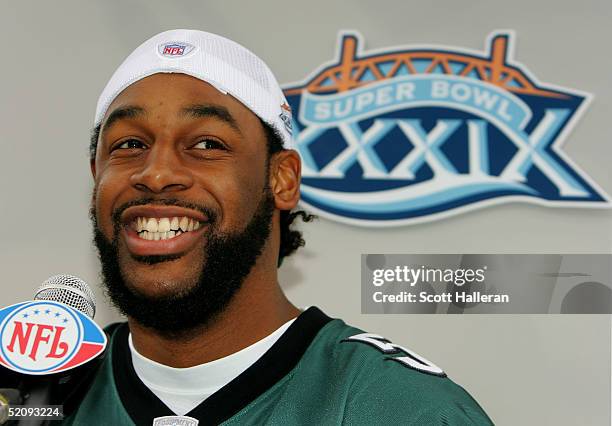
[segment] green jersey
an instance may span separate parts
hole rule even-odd
[[[478,404],[464,389],[454,383],[440,370],[419,356],[384,339],[347,325],[342,320],[329,318],[316,307],[311,307],[300,315],[268,351],[244,372],[185,415],[199,421],[199,425],[219,424],[228,425],[362,425],[385,424],[420,425],[492,425],[491,421]],[[109,327],[110,339],[108,353],[93,382],[78,408],[63,422],[67,425],[152,425],[154,418],[176,415],[141,382],[134,370],[128,345],[129,330],[126,323]]]

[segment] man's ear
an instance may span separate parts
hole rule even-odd
[[[90,168],[92,175],[92,176],[95,181],[96,175],[96,171],[95,158],[91,159],[90,160]]]
[[[297,205],[300,196],[301,162],[299,155],[296,150],[283,150],[274,154],[271,159],[270,170],[270,187],[274,197],[275,203],[275,207],[280,210],[291,210]]]

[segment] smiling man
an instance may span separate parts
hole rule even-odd
[[[280,88],[267,66],[249,50],[220,36],[193,30],[172,30],[157,35],[138,47],[114,73],[99,99],[91,148],[91,169],[95,184],[92,200],[91,216],[105,284],[111,299],[129,321],[107,327],[110,344],[103,364],[77,410],[65,421],[69,424],[157,425],[236,424],[492,424],[471,396],[447,378],[443,371],[415,353],[329,317],[314,306],[302,311],[287,300],[278,283],[277,269],[283,259],[304,243],[299,232],[289,228],[295,217],[311,218],[303,212],[290,213],[299,200],[300,158],[291,141],[291,113]]]
[[[276,138],[252,112],[235,99],[194,77],[178,73],[158,73],[142,79],[123,90],[108,107],[99,135],[96,156],[91,167],[96,183],[92,213],[107,284],[114,302],[132,319],[130,326],[161,331],[168,337],[168,345],[177,351],[176,337],[197,333],[204,327],[215,330],[211,336],[228,354],[243,348],[243,337],[234,343],[234,331],[248,328],[250,343],[257,341],[297,314],[298,310],[288,302],[276,283],[276,266],[279,252],[280,228],[272,229],[272,219],[275,214],[279,223],[279,209],[290,210],[298,202],[299,158],[294,151],[286,150],[269,159],[267,137]],[[180,352],[201,362],[215,359],[186,347]],[[146,345],[158,349],[159,340],[141,340],[142,333],[134,333],[135,346]],[[208,343],[203,351],[218,354]],[[252,300],[259,301],[253,310]],[[223,315],[211,322],[224,309]]]

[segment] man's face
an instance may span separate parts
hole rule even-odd
[[[106,276],[107,280],[122,280],[122,294],[137,298],[132,303],[164,303],[193,295],[197,286],[224,286],[224,282],[207,282],[211,279],[242,281],[234,272],[247,275],[269,235],[270,219],[274,205],[267,184],[267,148],[265,132],[258,118],[239,102],[197,79],[181,74],[156,74],[135,83],[122,92],[109,107],[103,122],[94,166],[95,186],[92,204],[92,214],[97,232],[96,240],[103,263],[114,262],[119,276]],[[244,247],[250,264],[236,267],[241,261],[240,245],[260,239],[259,247]],[[124,306],[125,313],[132,316],[131,308]],[[167,306],[172,310],[182,306]],[[198,297],[207,297],[200,291]]]

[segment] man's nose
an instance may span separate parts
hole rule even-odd
[[[153,193],[173,192],[187,189],[193,185],[193,177],[188,168],[182,163],[180,154],[175,147],[171,143],[157,142],[147,151],[145,161],[141,169],[135,172],[130,178],[132,186],[141,191]]]

